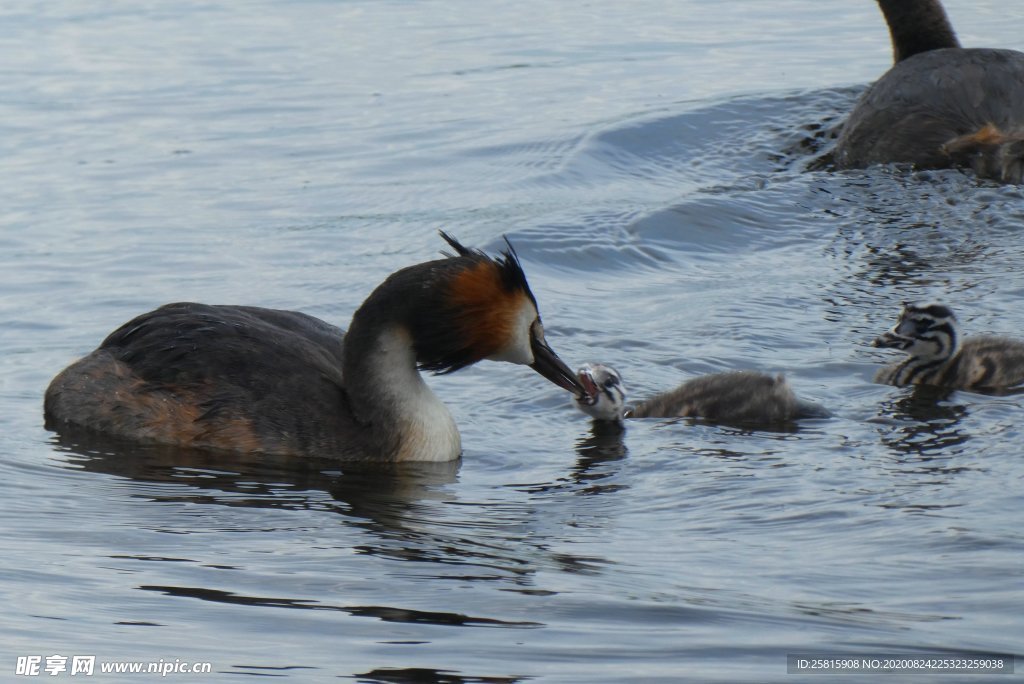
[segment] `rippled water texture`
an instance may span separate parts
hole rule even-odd
[[[1022,399],[873,386],[873,371],[893,356],[868,346],[906,299],[942,298],[956,309],[967,332],[1020,335],[1024,325],[1024,198],[1019,188],[997,186],[958,172],[915,173],[885,167],[837,174],[807,170],[862,88],[889,65],[888,33],[870,0],[587,2],[350,1],[153,3],[130,0],[112,4],[0,2],[5,75],[0,81],[0,495],[5,540],[0,678],[13,677],[17,655],[94,654],[101,661],[209,661],[219,681],[264,674],[298,681],[455,682],[787,681],[787,652],[1021,652],[1024,593]],[[362,472],[55,437],[42,426],[41,395],[51,376],[131,316],[172,300],[298,308],[344,326],[356,305],[392,270],[436,256],[439,228],[493,251],[506,233],[518,248],[544,315],[549,341],[571,365],[592,359],[616,364],[637,398],[697,374],[740,367],[786,372],[798,392],[836,414],[783,432],[747,431],[689,421],[634,421],[623,431],[595,429],[554,387],[523,368],[487,363],[431,382],[461,426],[466,455],[450,467]],[[948,8],[965,44],[1019,48],[1024,9],[1014,2],[950,0]]]

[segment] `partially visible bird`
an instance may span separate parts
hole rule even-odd
[[[962,48],[939,0],[877,0],[890,30],[895,64],[862,95],[842,128],[832,160],[838,168],[862,168],[873,164],[903,162],[922,168],[967,167],[981,176],[1009,183],[1024,183],[1024,53],[1008,49]]]

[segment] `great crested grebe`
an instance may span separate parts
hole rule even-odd
[[[980,176],[1011,183],[1024,183],[1024,54],[1011,49],[962,48],[939,0],[877,0],[890,30],[895,65],[863,94],[843,126],[833,158],[838,168],[860,168],[877,163],[906,162],[921,168],[971,167]]]
[[[665,417],[699,417],[716,422],[738,424],[779,424],[805,418],[822,418],[831,415],[823,406],[796,397],[785,378],[754,371],[739,371],[711,374],[687,381],[675,389],[657,395],[630,408],[626,407],[625,388],[619,373],[609,366],[595,363],[583,365],[576,373],[586,392],[575,397],[576,407],[598,420],[619,421],[624,418]]]
[[[56,376],[45,393],[45,411],[49,426],[75,425],[112,436],[182,446],[341,459],[400,461],[447,461],[460,457],[461,438],[450,412],[422,380],[417,369],[447,374],[485,359],[527,365],[555,384],[576,394],[584,391],[575,376],[547,344],[537,305],[512,245],[495,259],[440,233],[457,254],[398,270],[376,288],[354,314],[348,332],[303,313],[254,307],[172,303],[135,318],[110,334],[97,349]]]
[[[949,307],[936,303],[905,303],[895,326],[874,340],[873,346],[898,349],[908,352],[908,357],[901,362],[879,369],[874,382],[899,386],[910,385],[926,385],[984,392],[1008,391],[1024,387],[1024,343],[1006,338],[978,336],[961,340],[956,318]]]

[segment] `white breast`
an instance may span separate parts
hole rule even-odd
[[[405,330],[395,329],[382,333],[379,339],[379,352],[374,358],[377,387],[383,401],[391,407],[395,422],[395,429],[401,433],[399,452],[395,455],[396,460],[441,462],[455,460],[461,455],[461,439],[453,417],[443,402],[434,394],[416,369],[411,339]]]

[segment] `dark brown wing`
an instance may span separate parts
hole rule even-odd
[[[857,168],[878,163],[905,162],[931,168],[950,166],[952,161],[943,151],[943,145],[959,137],[973,134],[990,124],[1007,134],[1024,132],[1024,53],[1010,50],[949,48],[930,51],[915,55],[896,64],[866,91],[843,126],[835,155],[836,165],[842,168]]]
[[[110,334],[97,350],[57,376],[47,393],[48,418],[61,422],[70,422],[128,437],[189,445],[280,453],[348,457],[362,446],[351,441],[362,432],[353,424],[342,376],[343,330],[302,313],[251,307],[172,303],[133,319]]]

